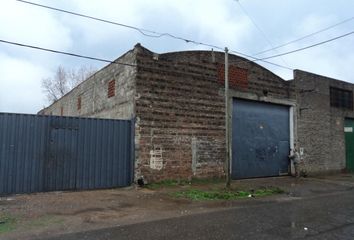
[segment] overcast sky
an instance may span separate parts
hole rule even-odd
[[[260,51],[270,48],[270,44],[234,0],[131,0],[127,1],[117,0],[59,0],[55,1],[43,0],[27,0],[85,14],[160,32],[165,32],[202,42],[209,43],[252,55]],[[33,45],[113,60],[132,48],[138,42],[152,51],[160,53],[174,51],[209,48],[164,37],[160,38],[148,38],[133,30],[48,10],[11,0],[0,0],[0,39]],[[91,65],[101,69],[104,63],[80,59],[12,46],[0,43],[0,112],[35,113],[47,104],[41,88],[41,79],[52,76],[59,64],[72,69],[84,65]],[[344,0],[331,1],[327,0],[240,0],[243,6],[266,36],[273,46],[301,37],[354,16],[354,1]],[[354,34],[342,39],[301,52],[270,60],[279,64],[320,74],[354,83]],[[354,30],[354,19],[335,28],[312,37],[261,56],[273,55],[316,43]],[[292,79],[292,71],[261,63],[264,66],[285,79]]]

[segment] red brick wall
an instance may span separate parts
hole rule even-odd
[[[229,87],[232,88],[238,88],[247,89],[248,87],[248,69],[241,68],[234,65],[229,65]],[[218,81],[221,85],[225,83],[225,64],[218,64]]]
[[[114,79],[108,82],[108,90],[107,94],[108,98],[115,96],[115,81]]]

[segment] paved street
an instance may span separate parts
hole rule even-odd
[[[92,240],[103,239],[107,240],[112,239],[167,239],[303,239],[354,239],[354,188],[348,188],[345,190],[328,192],[302,198],[300,197],[283,197],[266,201],[251,201],[241,206],[237,206],[226,210],[220,210],[212,212],[143,223],[80,233],[64,235],[50,239],[55,239],[72,240],[81,239]]]

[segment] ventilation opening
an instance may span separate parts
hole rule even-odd
[[[79,96],[77,100],[77,109],[80,110],[81,108],[81,96]]]
[[[115,96],[115,80],[111,80],[110,82],[109,80],[108,87],[108,98]]]

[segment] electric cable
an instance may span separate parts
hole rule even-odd
[[[353,20],[354,18],[353,16],[335,24],[319,30],[309,34],[301,37],[284,43],[275,47],[268,49],[264,50],[254,54],[253,56],[256,56],[273,50],[281,48],[285,46],[287,46],[291,44],[302,40],[313,36],[326,31],[333,28],[345,23],[346,23]]]
[[[317,43],[304,47],[293,50],[286,52],[275,55],[270,56],[262,58],[261,58],[258,60],[253,60],[254,62],[259,61],[261,61],[278,57],[290,54],[301,51],[318,46],[326,43],[331,42],[338,39],[348,36],[354,33],[354,31],[352,31],[347,33],[330,39]]]
[[[268,37],[267,36],[265,32],[261,29],[253,18],[243,6],[240,1],[241,0],[233,0],[236,1],[241,9],[244,13],[251,21],[256,28],[261,34],[268,44],[273,50],[276,53],[278,53],[274,47],[272,43]],[[281,60],[286,66],[287,64],[283,58],[281,58]]]
[[[137,27],[112,21],[96,17],[91,16],[84,14],[66,10],[45,5],[27,1],[23,0],[16,0],[16,1],[34,6],[43,8],[68,14],[85,18],[98,21],[109,24],[111,24],[127,28],[132,29],[137,31],[143,35],[148,37],[159,38],[164,36],[183,41],[187,43],[192,43],[198,45],[214,48],[219,50],[224,51],[224,48],[211,44],[197,41],[177,36],[173,34],[167,33],[162,33],[147,29]],[[291,70],[293,69],[291,68],[274,63],[266,61],[264,61],[246,54],[233,50],[229,50],[236,54],[246,57],[265,62],[266,63],[286,69]]]
[[[31,45],[14,42],[10,41],[5,41],[7,40],[0,39],[0,42],[12,45],[34,49],[44,51],[49,52],[76,57],[81,58],[93,60],[107,63],[111,63],[128,66],[134,67],[138,65],[136,65],[127,63],[118,62],[116,61],[112,61],[105,59],[88,56],[78,54],[74,53],[67,52],[40,47]]]

